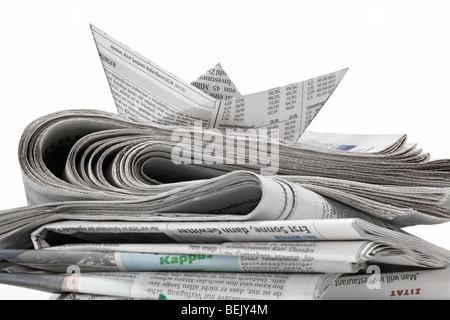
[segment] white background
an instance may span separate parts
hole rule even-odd
[[[410,142],[416,142],[434,158],[450,158],[449,136],[450,36],[449,1],[361,1],[286,1],[282,0],[270,1],[133,1],[19,1],[3,1],[0,11],[0,136],[1,142],[0,175],[3,182],[0,186],[0,210],[26,205],[17,156],[18,143],[23,130],[29,122],[48,113],[65,109],[91,108],[117,112],[89,28],[91,23],[181,78],[190,82],[219,61],[243,95],[303,80],[348,67],[346,76],[310,126],[309,130],[350,133],[407,133]],[[449,224],[414,227],[407,230],[450,250]],[[48,294],[0,285],[0,299],[48,299]]]

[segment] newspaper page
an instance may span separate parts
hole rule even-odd
[[[105,273],[82,274],[78,273],[64,275],[50,274],[16,274],[0,273],[0,283],[13,285],[56,293],[68,292],[131,298],[160,300],[164,299],[173,300],[273,300],[319,300],[328,287],[340,274],[296,274],[274,273],[225,273],[203,272],[141,272],[135,273],[131,272]]]
[[[227,100],[232,98],[236,98],[241,96],[241,94],[235,85],[229,77],[219,62],[217,65],[210,69],[202,75],[196,80],[191,83],[194,86],[205,93],[219,100]]]
[[[155,244],[130,244],[122,249],[122,245],[113,245],[109,248],[106,244],[94,251],[87,246],[83,249],[75,250],[69,246],[54,250],[39,249],[33,250],[0,249],[0,258],[32,268],[59,273],[65,273],[70,266],[78,266],[81,272],[120,271],[196,271],[227,272],[276,272],[299,273],[354,273],[365,268],[364,263],[377,254],[388,251],[381,248],[375,244],[365,241],[325,241],[317,242],[304,241],[300,242],[237,242],[218,244],[204,244],[200,245],[159,243]],[[121,251],[127,248],[133,248],[133,251]]]
[[[400,148],[406,143],[406,135],[402,134],[379,135],[359,134],[347,134],[325,133],[320,133],[306,130],[298,140],[298,142],[321,147],[322,148],[352,152],[373,153],[382,153],[391,152]]]
[[[401,272],[396,272],[376,274],[354,275],[343,275],[336,279],[332,284],[325,292],[321,300],[446,300],[450,299],[450,289],[448,285],[449,269],[438,269],[436,270],[417,270]],[[72,294],[57,295],[53,299],[66,300],[110,300],[121,299],[118,297],[96,295],[92,295],[72,293]]]
[[[365,266],[361,263],[371,263],[387,265],[397,265],[431,268],[447,267],[450,263],[450,252],[387,224],[379,226],[360,219],[315,219],[307,220],[227,222],[133,222],[109,222],[75,221],[57,222],[43,226],[31,234],[35,248],[53,251],[82,251],[115,252],[177,254],[194,255],[191,262],[196,261],[195,255],[218,255],[251,258],[258,256],[274,259],[298,258],[302,260],[303,272],[354,272]],[[38,263],[43,262],[38,251],[35,255],[14,250],[5,250],[1,252],[5,259],[22,260],[22,253],[25,261]],[[255,259],[249,266],[259,268],[261,261]],[[298,268],[294,264],[285,264],[286,268]],[[52,254],[42,250],[42,257]],[[124,239],[121,243],[117,243],[117,237]],[[235,263],[240,260],[236,258],[229,258]],[[267,263],[263,266],[271,269],[271,265]],[[174,258],[176,262],[180,262],[180,258]]]
[[[198,179],[207,179],[230,171],[241,170],[260,172],[262,167],[246,161],[239,164],[229,164],[224,161],[210,165],[203,163],[204,148],[190,145],[185,148],[191,153],[192,163],[175,165],[171,158],[171,149],[181,145],[171,141],[172,129],[128,121],[118,115],[92,110],[69,110],[42,117],[31,123],[22,136],[19,153],[27,198],[30,205],[62,201],[79,200],[134,199],[169,191],[182,183],[189,184]],[[298,143],[279,143],[279,169],[277,175],[316,192],[344,203],[381,219],[394,219],[404,226],[413,223],[437,223],[448,221],[450,205],[448,199],[450,192],[446,169],[448,165],[447,160],[427,162],[427,155],[415,152],[377,154],[324,149]],[[197,150],[201,164],[197,166]],[[106,161],[109,165],[99,166]],[[146,159],[138,163],[137,159]]]
[[[387,224],[383,224],[383,229],[377,228],[371,223],[364,224],[359,219],[339,218],[337,219],[315,219],[272,221],[246,221],[180,222],[156,222],[92,221],[75,220],[71,221],[59,221],[46,224],[35,230],[31,235],[35,249],[46,248],[60,245],[83,242],[88,243],[91,251],[98,243],[113,243],[116,234],[126,236],[129,243],[141,243],[145,242],[156,243],[211,243],[258,241],[262,242],[285,241],[368,240],[361,233],[360,229],[376,228],[380,233],[393,228],[392,232],[400,232],[400,230]],[[120,250],[126,250],[127,244],[122,242]],[[76,246],[72,245],[70,249],[75,250]],[[57,239],[60,234],[62,239]]]
[[[249,162],[238,164],[216,163],[209,165],[203,163],[204,148],[190,145],[185,149],[191,152],[191,163],[175,165],[171,158],[171,149],[180,145],[171,141],[172,129],[128,121],[118,115],[92,110],[69,110],[48,115],[33,121],[25,130],[20,143],[19,156],[28,203],[32,205],[77,200],[120,200],[141,199],[173,190],[181,186],[195,188],[195,180],[211,178],[231,171],[244,170],[258,173],[262,167]],[[279,143],[279,173],[272,179],[287,180],[329,198],[334,199],[365,213],[384,220],[389,220],[398,225],[428,224],[446,222],[450,216],[449,185],[446,169],[448,165],[447,160],[427,162],[427,156],[410,152],[378,154],[332,150],[296,143]],[[200,165],[195,164],[197,153],[200,157]],[[287,184],[287,190],[291,189],[291,184]]]
[[[91,25],[91,28],[104,69],[119,113],[129,118],[138,119],[145,122],[157,122],[162,124],[191,125],[196,121],[201,121],[206,127],[212,127],[220,102],[173,75],[126,46],[110,37],[102,31]]]
[[[349,300],[353,299],[362,300],[446,300],[450,299],[450,286],[449,288],[450,273],[450,269],[422,270],[418,270],[384,273],[374,268],[371,274],[357,275],[344,275],[335,280],[323,297],[324,300]]]
[[[275,131],[280,139],[293,141],[297,140],[330,96],[342,79],[348,69],[345,69],[300,82],[291,84],[252,94],[240,95],[219,64],[192,84],[183,81],[111,37],[91,24],[93,36],[119,113],[129,118],[144,122],[154,122],[162,124],[183,126],[194,125],[195,121],[201,121],[202,126],[221,129],[249,128],[266,130],[269,136]],[[206,93],[212,91],[215,95],[211,96]]]
[[[120,271],[190,271],[233,272],[275,272],[298,273],[355,273],[372,264],[430,268],[448,266],[448,251],[446,261],[440,261],[441,257],[418,249],[414,250],[406,244],[402,246],[370,241],[293,241],[289,242],[237,242],[218,244],[169,244],[165,243],[153,244],[140,243],[136,244],[74,244],[44,249],[27,250],[7,249],[0,250],[0,258],[28,267],[52,272],[63,273],[72,266],[78,266],[81,272]]]
[[[1,246],[6,248],[15,243],[20,243],[27,249],[31,240],[29,236],[33,231],[45,224],[59,220],[83,220],[162,221],[209,221],[286,220],[360,218],[375,223],[382,223],[377,219],[355,209],[333,200],[329,199],[300,186],[276,179],[260,176],[250,172],[240,171],[236,171],[211,179],[196,181],[152,197],[145,197],[139,200],[117,201],[81,201],[52,203],[15,209],[3,212],[0,224],[1,230]]]

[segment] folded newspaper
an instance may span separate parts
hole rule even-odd
[[[32,205],[53,202],[79,200],[133,200],[146,198],[184,186],[192,186],[200,180],[218,178],[201,183],[210,184],[224,174],[239,171],[234,177],[251,174],[243,171],[260,174],[271,173],[262,178],[272,181],[271,185],[284,185],[277,188],[288,194],[297,185],[336,200],[365,213],[401,226],[448,222],[450,215],[450,203],[448,199],[450,191],[449,160],[428,161],[426,157],[420,157],[415,150],[405,146],[387,152],[391,144],[381,153],[350,152],[316,147],[299,142],[275,141],[271,139],[254,141],[252,136],[235,133],[218,143],[219,139],[213,143],[205,138],[209,131],[185,127],[189,139],[179,140],[177,128],[134,122],[115,114],[92,110],[74,110],[54,113],[38,119],[30,124],[25,130],[19,145],[19,157],[28,203]],[[226,158],[218,155],[220,148],[227,151]],[[256,153],[255,158],[248,158],[249,153]],[[196,144],[196,136],[200,136],[200,144]],[[213,162],[204,161],[209,156]],[[260,179],[256,175],[250,181]],[[277,168],[277,175],[272,174]],[[367,140],[374,139],[371,135]]]
[[[224,222],[145,222],[89,221],[76,220],[49,223],[34,231],[31,236],[35,250],[13,249],[0,249],[0,257],[8,261],[42,270],[64,272],[70,265],[76,265],[83,271],[138,271],[193,270],[240,272],[331,272],[352,273],[366,269],[367,264],[406,266],[428,268],[440,268],[448,266],[450,261],[450,252],[400,230],[386,226],[378,226],[360,219],[315,219],[303,220]]]
[[[388,272],[376,275],[343,275],[339,276],[328,274],[311,276],[312,285],[319,285],[322,287],[317,288],[318,295],[312,298],[327,300],[433,300],[450,299],[449,276],[449,271],[446,269],[437,269],[435,270],[403,271],[399,272]],[[53,296],[55,299],[66,300],[113,300],[122,298],[113,296],[77,293],[67,293]],[[174,298],[179,300],[182,295],[196,294],[197,299],[212,299],[216,298],[216,293],[209,293],[199,294],[198,291],[191,293],[185,291]],[[222,283],[218,281],[213,282],[213,288],[218,288],[214,291],[219,291],[229,287],[233,282],[227,279]],[[177,294],[175,290],[161,286],[158,297],[159,299],[168,298],[163,294],[169,291],[173,294]],[[248,292],[259,292],[268,295],[270,290],[258,289],[264,285],[255,282],[256,291],[253,287]],[[272,288],[272,283],[270,282],[265,285],[265,288]],[[297,292],[306,292],[303,285]],[[280,293],[275,293],[270,299],[275,299]],[[282,275],[279,279],[287,279],[286,275]],[[298,285],[294,280],[290,280],[291,284]],[[161,283],[162,278],[159,278],[157,283]],[[261,294],[256,298],[261,300]],[[234,282],[236,286],[241,282]],[[285,285],[284,281],[282,286],[275,288],[280,288]],[[184,285],[180,282],[180,287]],[[245,290],[249,289],[244,286]],[[298,293],[294,294],[298,297]]]
[[[65,110],[41,117],[25,127],[19,146],[19,157],[28,206],[0,212],[0,282],[62,294],[59,299],[244,299],[431,298],[448,299],[450,252],[401,230],[405,225],[448,223],[450,216],[450,160],[430,160],[430,156],[407,141],[406,135],[349,135],[304,131],[345,75],[346,69],[304,81],[249,95],[242,95],[219,63],[190,84],[178,78],[95,27],[90,27],[119,114],[90,110]],[[378,273],[369,275],[374,266],[381,268]],[[440,286],[438,291],[431,291],[432,285]],[[415,287],[406,286],[413,279]]]

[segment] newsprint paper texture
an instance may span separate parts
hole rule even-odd
[[[346,69],[303,81],[251,94],[241,94],[219,63],[190,83],[183,81],[95,27],[90,27],[119,114],[90,110],[66,110],[43,116],[26,126],[19,145],[19,159],[29,206],[1,211],[0,224],[0,282],[57,293],[56,299],[416,299],[448,299],[450,252],[402,230],[407,225],[447,223],[450,217],[450,163],[449,159],[433,160],[403,134],[381,135],[351,135],[304,131],[345,75]],[[245,129],[265,129],[265,139],[246,133]],[[257,146],[253,153],[247,150],[254,142]]]

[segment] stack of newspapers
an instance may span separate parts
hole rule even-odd
[[[56,293],[58,299],[346,299],[446,299],[450,297],[449,280],[450,252],[401,229],[412,225],[447,223],[450,218],[450,160],[432,160],[404,135],[355,135],[315,133],[305,130],[345,75],[345,69],[304,81],[242,96],[219,63],[190,84],[183,81],[91,25],[96,46],[119,114],[92,110],[67,110],[40,117],[25,128],[18,149],[28,206],[0,212],[0,283],[25,287]]]

